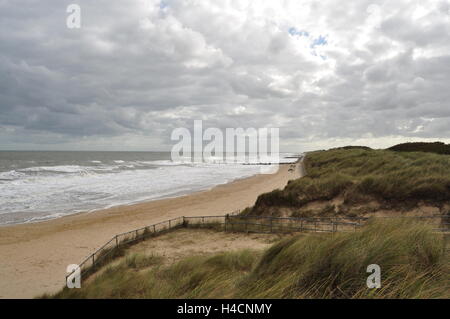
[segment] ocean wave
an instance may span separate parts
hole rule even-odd
[[[14,180],[22,177],[26,174],[16,171],[17,170],[13,170],[5,172],[0,172],[0,180],[7,181]]]
[[[69,173],[76,173],[84,171],[88,168],[87,167],[76,165],[65,165],[61,166],[47,166],[31,167],[18,170],[21,172],[50,172]]]
[[[177,166],[185,164],[185,162],[178,161],[164,160],[157,160],[153,161],[139,161],[140,164],[148,165],[161,166]]]
[[[41,160],[36,166],[21,169],[13,169],[11,165],[8,171],[0,172],[0,215],[6,218],[0,218],[0,223],[15,223],[34,222],[58,217],[82,211],[90,211],[118,205],[123,205],[148,200],[179,196],[196,191],[204,190],[236,179],[243,178],[259,173],[261,166],[255,165],[243,165],[239,163],[224,163],[220,157],[210,157],[203,163],[191,163],[189,158],[173,161],[168,159],[148,160],[137,158],[130,160],[111,160],[95,163],[89,159],[85,161],[86,165],[59,165],[51,166]]]
[[[79,166],[58,166],[56,170],[71,173],[59,174],[27,175],[12,181],[0,182],[0,204],[3,213],[10,214],[18,213],[33,217],[25,219],[20,217],[18,222],[36,221],[53,218],[81,211],[88,211],[112,206],[181,195],[210,188],[216,185],[222,184],[234,179],[250,176],[258,173],[258,167],[254,166],[232,165],[209,165],[195,166],[165,165],[171,161],[151,161],[159,163],[159,168],[124,169],[96,174],[79,174],[80,171],[85,171],[87,167]],[[41,167],[28,168],[28,171],[46,172],[50,170],[54,171],[55,167]],[[13,172],[4,172],[2,176],[15,176]]]

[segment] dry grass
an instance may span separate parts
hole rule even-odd
[[[198,256],[190,256],[170,265],[163,265],[163,259],[156,256],[146,256],[132,255],[113,266],[109,266],[103,273],[79,289],[65,289],[52,297],[59,298],[446,298],[450,298],[449,273],[449,259],[445,249],[445,240],[443,235],[434,233],[430,225],[410,220],[400,219],[387,221],[372,221],[359,232],[329,235],[325,234],[314,234],[291,237],[273,245],[265,251],[249,249]],[[379,264],[382,272],[382,289],[368,289],[366,285],[366,267],[370,264]]]
[[[320,201],[329,201],[338,197],[343,197],[343,205],[340,209],[336,206],[336,213],[347,214],[352,206],[368,203],[370,201],[376,201],[387,207],[394,207],[402,209],[409,209],[416,206],[420,203],[425,203],[435,206],[442,206],[450,202],[450,156],[419,152],[406,153],[383,150],[351,149],[337,149],[326,151],[321,151],[308,154],[305,161],[307,176],[290,182],[283,190],[277,190],[261,195],[253,208],[246,211],[247,214],[266,215],[276,215],[284,206],[293,212],[299,211],[309,203]]]

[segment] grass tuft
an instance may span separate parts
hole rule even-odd
[[[276,190],[259,196],[254,207],[246,211],[247,215],[275,215],[284,208],[290,209],[294,212],[312,202],[328,201],[341,196],[348,207],[345,211],[351,211],[350,207],[366,203],[371,200],[381,203],[387,207],[393,207],[406,208],[405,203],[410,207],[414,207],[421,203],[427,203],[434,206],[442,206],[450,201],[450,156],[419,152],[397,152],[386,150],[374,150],[358,148],[342,149],[319,151],[308,154],[304,162],[307,173],[305,177],[292,181],[282,190]]]
[[[391,219],[389,220],[372,220],[363,228],[357,232],[332,234],[312,234],[290,237],[275,244],[264,252],[249,250],[229,252],[206,256],[192,256],[172,265],[163,266],[160,258],[153,256],[131,255],[117,265],[108,267],[96,277],[85,283],[81,289],[65,289],[52,297],[59,298],[450,298],[449,260],[443,235],[434,233],[432,225],[407,219]],[[366,287],[367,266],[371,264],[378,264],[381,268],[382,287],[378,289],[370,289]]]

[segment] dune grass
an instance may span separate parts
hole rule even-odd
[[[449,260],[445,248],[445,241],[443,235],[434,233],[430,225],[411,220],[400,219],[385,221],[372,221],[358,232],[335,234],[312,234],[292,237],[275,244],[264,252],[251,250],[228,252],[206,256],[192,256],[172,265],[164,266],[160,257],[136,255],[130,256],[117,265],[108,267],[102,273],[83,284],[81,289],[65,289],[53,296],[55,298],[446,298],[450,298],[449,273]],[[367,275],[366,269],[369,264],[377,264],[381,267],[382,287],[378,289],[367,289],[366,284]]]
[[[273,207],[299,208],[311,202],[330,200],[342,195],[345,204],[350,205],[358,203],[367,203],[370,199],[399,206],[414,206],[421,201],[438,205],[450,202],[450,156],[419,152],[397,152],[386,150],[357,149],[338,149],[309,153],[305,160],[305,165],[307,176],[290,182],[283,190],[276,190],[259,196],[254,207],[245,213],[250,214],[270,214]]]
[[[234,283],[239,281],[243,275],[250,271],[260,256],[260,252],[248,250],[226,253],[209,256],[192,256],[170,266],[162,266],[162,258],[153,256],[134,255],[126,259],[117,265],[108,267],[94,279],[83,284],[82,289],[70,289],[66,288],[52,297],[57,298],[221,298],[232,297],[234,293]]]
[[[362,231],[354,233],[341,233],[328,238],[318,235],[288,239],[271,247],[265,254],[258,265],[242,285],[242,295],[249,295],[262,298],[424,298],[449,298],[448,260],[445,250],[445,243],[443,237],[432,232],[431,226],[409,220],[385,221],[371,222]],[[366,269],[369,264],[377,264],[381,267],[382,277],[382,289],[368,289],[366,285],[367,274]]]
[[[408,143],[399,144],[389,148],[390,150],[402,152],[427,152],[439,154],[446,154],[450,155],[450,145],[440,142],[429,143],[423,142],[414,142]]]

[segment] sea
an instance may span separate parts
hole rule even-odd
[[[260,173],[261,165],[245,165],[241,162],[232,163],[226,162],[219,158],[211,157],[200,163],[192,163],[189,158],[175,162],[171,160],[171,152],[93,152],[71,151],[0,151],[0,225],[4,225],[37,222],[80,212],[88,212],[114,206],[131,204],[146,201],[174,197],[209,189],[215,186]],[[283,162],[296,162],[291,153],[283,153],[280,157]]]

